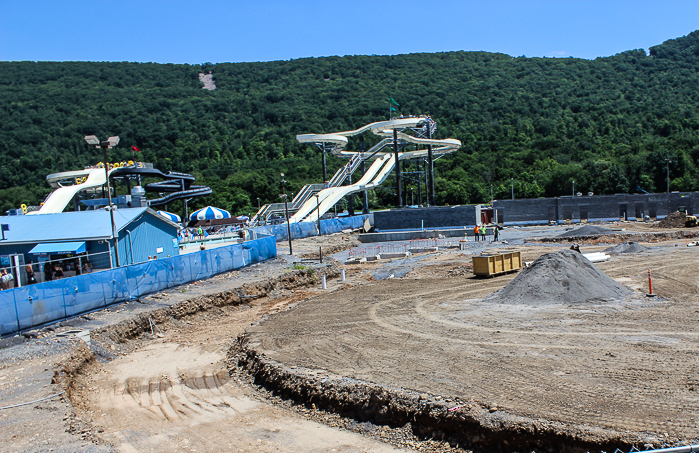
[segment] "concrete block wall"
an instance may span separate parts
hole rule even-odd
[[[680,210],[685,210],[690,213],[694,213],[699,210],[699,192],[682,192],[684,193],[636,194],[623,194],[592,196],[548,198],[513,200],[498,200],[494,202],[495,207],[503,210],[502,218],[505,224],[545,224],[552,220],[560,223],[569,220],[576,224],[582,220],[593,221],[613,221],[625,218],[631,220],[636,219],[641,220],[646,215],[652,218],[664,218],[670,213]]]
[[[544,225],[551,221],[562,223],[569,220],[576,224],[582,220],[593,221],[616,221],[622,218],[642,220],[644,216],[661,219],[678,210],[685,210],[691,214],[699,214],[699,192],[684,192],[680,193],[628,194],[528,199],[500,200],[494,201],[494,207],[498,212],[498,221],[506,225]],[[431,229],[443,227],[473,227],[476,223],[476,206],[465,206],[393,209],[374,213],[375,227],[378,231],[426,228]]]
[[[533,225],[548,224],[550,215],[550,211],[553,219],[557,218],[557,206],[556,199],[538,198],[539,199],[501,200],[494,201],[494,206],[498,211],[499,222],[505,224]]]
[[[392,209],[387,211],[374,212],[374,226],[377,231],[412,229],[419,229],[424,226],[424,228],[429,229],[444,227],[474,226],[476,221],[476,210],[474,205],[468,206],[456,206],[413,208]]]

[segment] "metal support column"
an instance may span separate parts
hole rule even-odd
[[[368,191],[364,190],[362,193],[362,204],[363,202],[362,213],[365,214],[369,214],[368,199]],[[364,140],[363,136],[360,136],[360,152],[363,154],[365,150],[364,145]],[[361,165],[362,176],[364,176],[366,172],[366,163],[363,159]]]
[[[326,156],[326,148],[324,144],[323,143],[322,150],[322,165],[323,179],[323,183],[324,183],[328,181],[327,177]]]
[[[395,164],[396,174],[396,187],[397,195],[396,199],[397,203],[397,208],[402,208],[402,188],[401,173],[399,157],[399,149],[397,131],[394,127],[393,131],[394,151]]]
[[[355,215],[354,210],[354,193],[347,195],[348,207],[348,212],[349,216],[353,216]],[[350,173],[348,176],[348,184],[352,186],[352,176]]]
[[[433,156],[432,145],[427,145],[428,153],[428,173],[429,177],[427,190],[429,203],[430,206],[435,206],[436,204],[435,198],[434,175],[434,163]],[[427,128],[427,138],[431,140],[431,125],[428,121]]]
[[[421,189],[420,170],[420,162],[421,161],[417,160],[416,164],[417,172],[416,170],[417,178],[415,178],[417,186],[418,206],[422,205]]]

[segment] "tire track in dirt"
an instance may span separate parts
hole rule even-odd
[[[699,321],[695,284],[699,259],[680,250],[674,260],[660,254],[618,257],[597,266],[609,275],[640,287],[651,266],[668,298],[646,299],[640,295],[620,303],[522,307],[484,304],[479,299],[511,282],[514,274],[487,280],[468,278],[443,278],[446,266],[422,266],[407,278],[386,280],[311,298],[300,305],[293,315],[270,318],[251,332],[251,341],[259,341],[259,351],[267,354],[268,347],[275,343],[274,360],[369,381],[459,399],[474,400],[494,411],[563,423],[573,431],[585,426],[635,433],[638,439],[656,433],[693,439],[697,421],[691,416],[699,410],[699,400],[694,391],[699,385],[687,370],[698,369],[694,353],[699,347],[697,325]]]

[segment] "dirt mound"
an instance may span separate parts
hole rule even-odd
[[[575,237],[596,236],[614,233],[614,231],[612,230],[597,226],[590,225],[586,225],[579,228],[567,231],[557,236],[558,237]]]
[[[681,211],[677,211],[670,214],[665,218],[658,223],[658,227],[665,228],[681,228],[685,227],[686,213]]]
[[[632,291],[628,288],[619,284],[596,267],[579,253],[571,250],[564,250],[542,255],[523,271],[505,287],[484,299],[489,302],[513,304],[541,305],[548,304],[575,304],[593,302],[607,302],[628,296]]]
[[[446,271],[446,277],[456,277],[469,276],[473,274],[473,267],[471,263],[462,263],[464,264],[451,267]]]
[[[636,242],[628,241],[606,249],[603,251],[611,255],[630,254],[642,252],[648,250],[646,247],[641,245]]]

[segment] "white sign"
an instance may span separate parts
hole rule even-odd
[[[156,253],[163,253],[164,249],[161,247],[160,247],[156,249]]]

